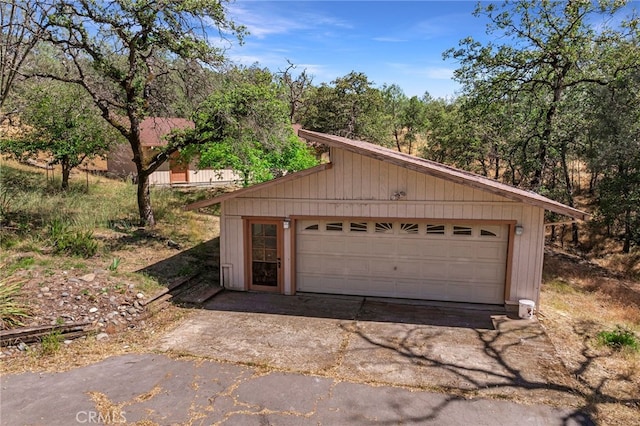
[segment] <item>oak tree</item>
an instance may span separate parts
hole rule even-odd
[[[137,198],[141,225],[153,226],[155,222],[150,197],[149,176],[175,152],[185,140],[168,145],[164,150],[150,152],[144,151],[140,138],[140,123],[150,113],[153,84],[157,78],[169,72],[170,58],[181,58],[214,67],[224,62],[224,44],[213,46],[210,37],[242,39],[245,30],[226,17],[225,1],[209,0],[192,1],[172,0],[116,0],[107,2],[98,0],[64,0],[60,1],[36,0],[40,3],[53,5],[52,12],[48,16],[45,40],[59,48],[58,59],[65,69],[57,73],[36,72],[35,75],[78,85],[88,93],[101,112],[102,117],[122,135],[131,146],[137,171]]]

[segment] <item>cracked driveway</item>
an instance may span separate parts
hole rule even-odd
[[[583,403],[541,326],[535,321],[511,320],[502,313],[488,310],[465,310],[350,297],[294,296],[223,292],[161,339],[156,349],[166,354],[123,355],[63,373],[29,373],[2,377],[0,425],[55,425],[120,423],[158,425],[186,424],[263,425],[423,424],[453,425],[464,424],[493,425],[507,424],[574,425],[594,424],[578,409]],[[190,355],[176,360],[175,355]]]
[[[223,292],[206,304],[205,309],[199,311],[162,339],[158,349],[171,353],[195,355],[214,360],[330,377],[354,382],[383,384],[450,392],[472,397],[487,396],[520,400],[525,402],[579,407],[584,402],[575,393],[576,386],[538,321],[511,319],[495,308],[471,309],[466,305],[457,308],[369,298],[310,295],[287,296],[240,292]]]
[[[164,355],[145,354],[113,357],[96,364],[62,373],[28,373],[3,377],[0,421],[2,425],[26,425],[67,426],[77,424],[204,425],[366,425],[370,424],[507,425],[519,424],[536,425],[571,425],[592,424],[576,410],[554,408],[542,405],[524,406],[512,402],[481,399],[469,400],[456,396],[385,386],[375,386],[341,381],[324,377],[278,372],[267,372],[260,369],[211,361],[174,360]]]

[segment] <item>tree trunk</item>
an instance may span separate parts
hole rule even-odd
[[[565,142],[562,146],[560,153],[561,153],[561,163],[564,176],[565,184],[566,198],[567,196],[567,204],[574,209],[575,205],[573,194],[573,184],[568,167],[566,157],[566,153],[567,147]],[[578,238],[578,228],[575,222],[572,225],[572,242],[574,246],[577,246],[579,241]]]
[[[69,161],[67,158],[63,158],[61,162],[62,170],[62,180],[61,189],[64,191],[68,190],[69,186],[69,179],[71,168]]]
[[[398,152],[402,152],[401,146],[399,138],[399,134],[397,129],[394,129],[394,137],[398,151]]]
[[[547,149],[553,146],[553,126],[559,102],[562,100],[564,86],[563,81],[566,74],[570,68],[570,64],[566,64],[562,69],[553,87],[553,97],[545,116],[544,128],[538,153],[538,160],[531,183],[532,189],[539,190],[543,183],[544,171],[547,158]]]
[[[623,253],[628,254],[630,251],[632,231],[631,222],[631,211],[628,207],[625,212],[624,228],[625,228],[623,248]]]
[[[140,220],[140,226],[148,226],[152,227],[156,225],[151,203],[149,178],[151,174],[138,168],[137,185],[137,197]]]

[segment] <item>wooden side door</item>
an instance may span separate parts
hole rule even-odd
[[[273,292],[282,293],[283,271],[282,265],[283,251],[283,231],[282,220],[274,220],[252,219],[247,221],[247,246],[248,250],[246,270],[249,282],[249,290]]]
[[[183,183],[188,182],[188,170],[189,166],[188,162],[184,161],[179,158],[179,153],[173,153],[170,157],[169,165],[170,169],[170,183]]]

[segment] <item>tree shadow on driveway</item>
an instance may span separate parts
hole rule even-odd
[[[255,313],[299,316],[301,317],[416,324],[424,325],[486,329],[494,329],[492,315],[506,314],[502,307],[491,305],[473,305],[461,303],[432,303],[407,300],[372,298],[357,296],[348,296],[299,293],[293,297],[278,294],[225,291],[203,305],[203,309],[215,311]]]
[[[432,331],[416,326],[391,326],[384,332],[365,323],[357,323],[351,330],[355,335],[348,348],[350,356],[341,367],[342,376],[349,380],[357,375],[361,379],[428,388],[436,387],[444,392],[469,397],[484,397],[513,400],[530,404],[543,404],[561,407],[574,407],[563,418],[563,424],[594,425],[593,419],[606,403],[630,407],[640,406],[638,395],[619,396],[608,391],[605,385],[615,377],[604,377],[597,383],[588,383],[580,373],[589,369],[599,356],[589,349],[589,336],[578,329],[573,331],[584,336],[582,352],[585,360],[576,368],[568,369],[561,361],[544,330],[535,322],[522,327],[515,321],[505,318],[495,318],[496,330],[468,329],[464,333],[455,332],[456,338],[447,335],[453,332],[444,326]]]
[[[355,297],[300,294],[295,296],[225,291],[205,304],[202,310],[187,322],[184,329],[175,330],[163,350],[175,348],[179,351],[226,361],[265,366],[265,368],[322,375],[357,383],[374,383],[437,391],[453,395],[433,410],[444,410],[448,402],[466,398],[482,397],[573,408],[567,411],[563,424],[594,424],[590,416],[596,411],[591,401],[598,391],[585,386],[569,374],[548,337],[537,320],[510,319],[500,307],[442,305]],[[637,403],[636,399],[630,398],[626,401],[610,399],[619,403]],[[435,418],[435,411],[424,418]]]

